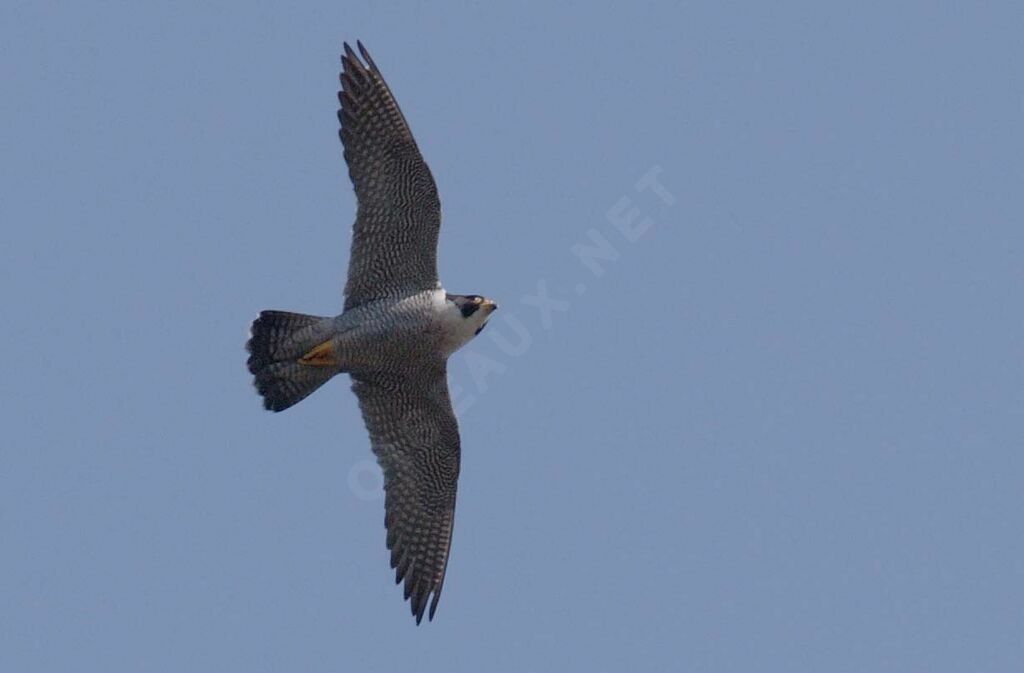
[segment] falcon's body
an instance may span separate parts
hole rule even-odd
[[[361,59],[346,44],[341,79],[340,135],[358,202],[343,314],[331,319],[278,311],[263,311],[252,325],[248,365],[267,410],[280,411],[296,404],[338,373],[350,373],[372,446],[385,475],[387,543],[398,582],[405,580],[405,591],[418,624],[431,597],[429,615],[433,617],[443,583],[451,539],[460,455],[459,433],[446,386],[447,357],[479,333],[497,304],[476,295],[449,295],[441,288],[436,267],[436,250],[440,221],[440,206],[433,178],[383,77],[360,43]]]

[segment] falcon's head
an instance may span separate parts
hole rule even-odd
[[[499,307],[494,301],[478,295],[462,295],[446,294],[448,304],[458,310],[461,320],[460,331],[471,335],[466,340],[480,333],[486,325],[490,315]]]

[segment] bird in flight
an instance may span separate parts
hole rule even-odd
[[[460,436],[447,385],[447,358],[481,331],[498,305],[483,296],[447,294],[439,281],[436,258],[441,215],[435,181],[382,74],[362,44],[357,42],[358,54],[345,43],[340,78],[339,133],[357,201],[343,311],[337,317],[322,317],[274,310],[262,311],[251,326],[247,364],[266,409],[279,412],[301,401],[337,374],[348,373],[384,479],[386,542],[392,566],[418,625],[429,605],[429,619],[433,619],[444,582],[451,543],[460,459]]]

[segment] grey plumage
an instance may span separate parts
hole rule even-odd
[[[426,612],[433,619],[443,585],[452,536],[461,444],[446,381],[446,358],[481,330],[497,304],[478,295],[448,295],[438,280],[436,253],[440,224],[440,205],[434,180],[384,79],[362,44],[357,43],[361,58],[345,43],[339,97],[340,136],[358,204],[342,315],[330,319],[279,311],[263,311],[252,325],[248,365],[267,409],[281,411],[299,402],[338,373],[350,373],[372,446],[385,475],[385,522],[392,565],[418,624]]]
[[[405,598],[411,599],[411,609],[419,622],[431,594],[429,617],[433,618],[443,585],[454,520],[456,486],[460,465],[460,440],[457,424],[448,395],[444,364],[440,362],[430,375],[410,378],[393,375],[355,376],[353,385],[376,455],[385,475],[387,547],[391,552],[390,566],[396,570],[396,583],[405,580]]]
[[[377,67],[361,43],[356,43],[367,64],[362,63],[349,46],[345,43],[338,116],[341,126],[339,133],[358,203],[357,215],[354,226],[345,302],[346,310],[375,299],[439,287],[436,256],[441,217],[440,204],[434,179],[421,155],[406,121]]]

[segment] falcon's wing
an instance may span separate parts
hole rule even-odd
[[[340,136],[358,202],[345,295],[345,310],[375,299],[412,291],[439,288],[436,255],[441,216],[439,198],[434,180],[420,153],[404,117],[380,72],[361,43],[357,43],[362,61],[346,42],[342,62],[339,120],[341,124]]]
[[[396,584],[404,580],[404,597],[411,600],[412,613],[420,623],[431,594],[429,618],[433,618],[444,581],[452,534],[457,480],[460,462],[460,438],[447,387],[444,362],[414,378],[387,374],[353,377],[353,385],[374,450],[385,477],[387,546],[391,553],[391,566],[396,569]]]

